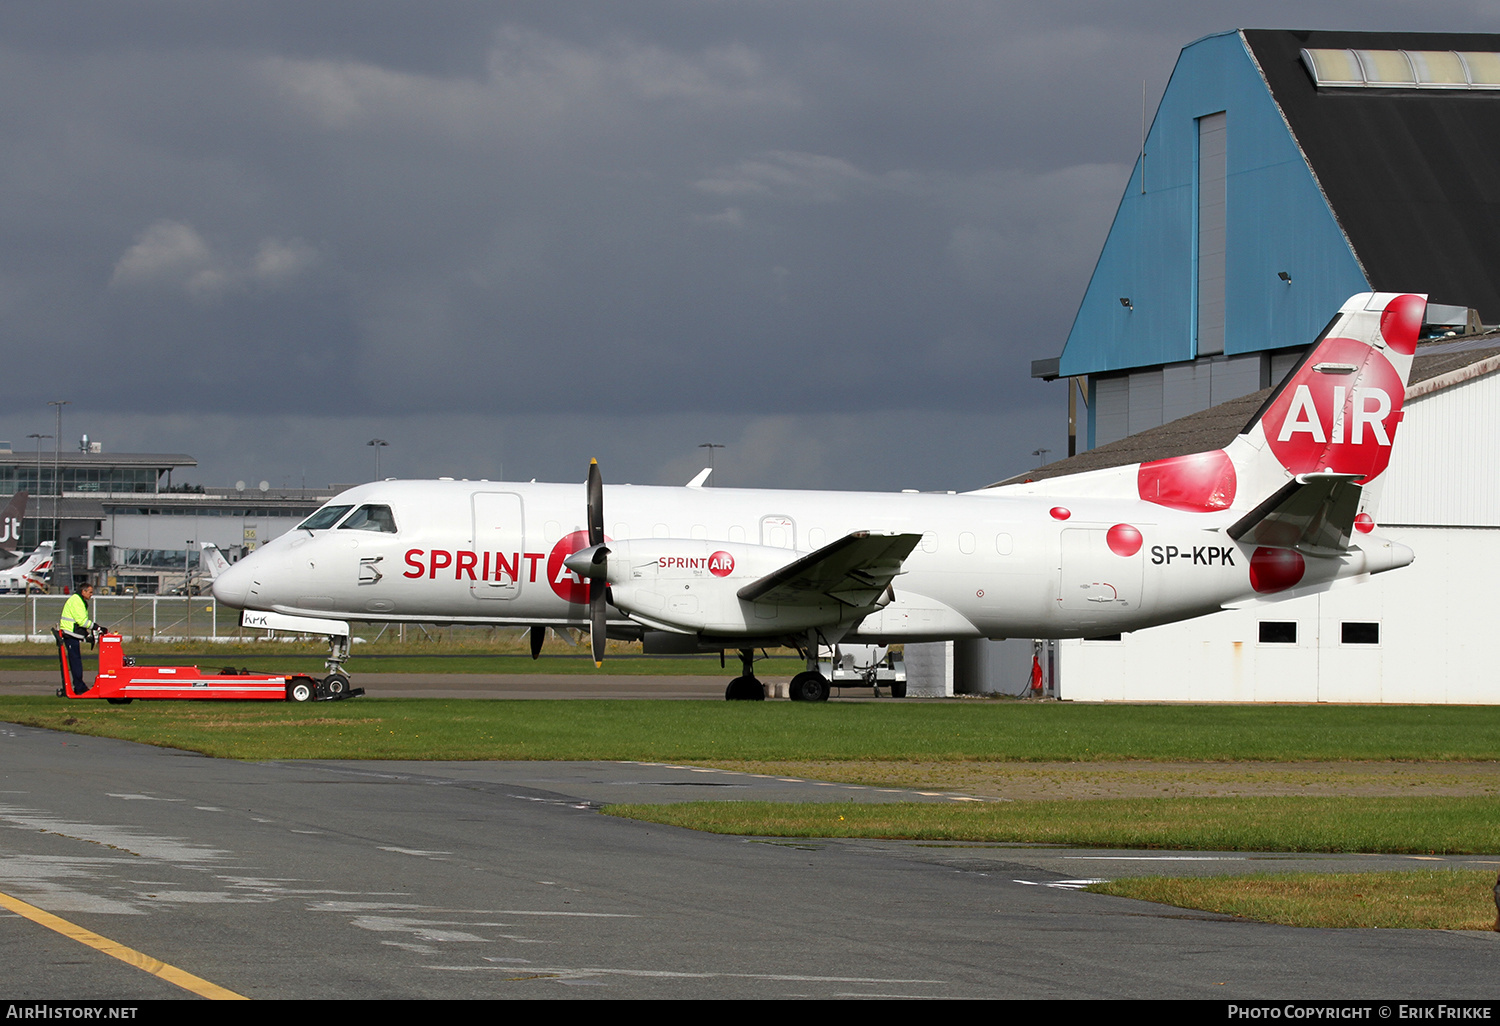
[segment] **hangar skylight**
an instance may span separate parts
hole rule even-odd
[[[1500,53],[1471,51],[1426,51],[1308,48],[1301,50],[1301,58],[1317,85],[1325,88],[1446,89],[1500,90]]]

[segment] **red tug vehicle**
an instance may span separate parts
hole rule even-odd
[[[80,693],[70,677],[66,650],[60,630],[54,629],[60,661],[63,686],[57,692],[60,698],[104,699],[112,704],[125,704],[137,699],[214,699],[307,701],[343,699],[363,695],[364,689],[351,688],[348,677],[336,671],[321,679],[305,674],[267,674],[229,667],[216,672],[205,672],[194,666],[136,666],[134,658],[124,655],[122,635],[116,633],[92,632],[89,639],[98,643],[99,669],[93,686]]]

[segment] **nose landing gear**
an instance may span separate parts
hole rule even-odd
[[[765,697],[764,685],[755,676],[753,671],[754,649],[743,649],[739,652],[742,665],[742,675],[731,680],[726,689],[725,698],[729,700],[763,701]]]

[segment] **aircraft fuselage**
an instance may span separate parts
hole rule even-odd
[[[1395,566],[1410,560],[1410,551],[1369,535],[1343,556],[1318,558],[1237,543],[1224,532],[1240,514],[1185,512],[1134,499],[1005,495],[995,492],[947,494],[823,492],[614,485],[607,488],[605,536],[616,548],[611,573],[617,603],[628,604],[634,620],[609,607],[610,632],[664,626],[708,639],[785,636],[817,625],[818,614],[737,599],[734,592],[797,557],[857,531],[921,533],[883,607],[851,615],[849,640],[918,641],[923,639],[1100,636],[1214,612],[1228,603]],[[587,546],[584,491],[579,485],[456,481],[388,481],[361,486],[341,494],[329,506],[389,506],[395,529],[299,528],[269,543],[223,573],[213,585],[216,597],[238,608],[342,619],[588,627],[589,587],[562,561]]]

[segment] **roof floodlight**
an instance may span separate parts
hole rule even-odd
[[[1292,279],[1288,272],[1284,271],[1278,271],[1278,278],[1290,286]]]
[[[1133,311],[1133,307],[1131,299],[1128,297],[1120,297],[1119,302],[1125,308]]]

